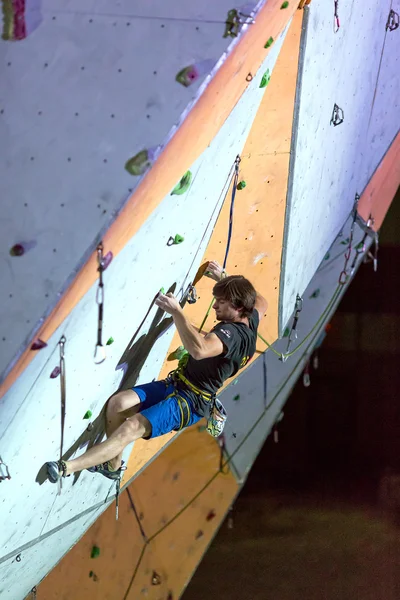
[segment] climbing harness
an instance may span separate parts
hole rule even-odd
[[[97,340],[94,356],[94,362],[97,364],[101,364],[106,358],[106,351],[102,343],[103,318],[104,310],[104,289],[103,274],[111,262],[113,256],[111,252],[107,253],[107,255],[103,257],[103,244],[101,241],[97,247],[97,257],[99,277],[99,281],[96,296],[96,301],[98,305],[98,317]]]
[[[65,360],[64,356],[65,352],[65,348],[66,338],[63,334],[59,342],[60,362],[59,366],[60,374],[60,381],[61,403],[61,430],[60,453],[60,464],[62,464],[63,449],[64,439],[65,419],[66,413],[66,383]],[[61,493],[62,487],[62,477],[60,477],[59,484],[58,495],[62,494]]]
[[[345,253],[345,261],[343,269],[339,277],[339,285],[343,285],[347,283],[349,276],[347,273],[347,268],[349,260],[351,255],[354,233],[355,224],[357,216],[358,205],[360,197],[358,193],[356,193],[355,198],[353,209],[353,218],[351,226],[348,247]]]
[[[0,457],[0,482],[7,479],[8,480],[12,479],[11,478],[8,467],[4,462],[2,459],[1,455]]]
[[[228,12],[227,18],[225,22],[225,31],[223,37],[237,37],[241,25],[248,24],[254,24],[254,18],[250,15],[243,13],[239,10],[233,9]],[[247,21],[248,18],[251,21]]]
[[[294,339],[297,339],[297,325],[300,313],[303,307],[303,299],[297,293],[295,304],[295,313],[290,333],[288,337],[288,342],[285,355],[283,352],[280,356],[280,360],[285,363],[289,355],[290,349]]]
[[[344,120],[344,112],[335,102],[334,106],[330,123],[336,126],[340,125]]]
[[[386,25],[386,30],[392,31],[396,30],[399,26],[399,15],[400,14],[396,13],[392,8],[389,13],[388,19]]]
[[[339,31],[340,27],[340,23],[339,16],[338,12],[339,0],[334,0],[334,33],[336,33]]]

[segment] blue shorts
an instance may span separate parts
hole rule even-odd
[[[148,439],[160,436],[175,430],[180,430],[182,423],[182,409],[176,395],[176,391],[172,382],[169,384],[164,381],[156,381],[138,386],[132,388],[138,395],[141,401],[139,412],[147,418],[152,427],[152,432]],[[179,390],[179,394],[185,404],[187,401],[188,418],[184,427],[191,426],[200,420],[202,416],[195,412],[191,401],[183,391]]]

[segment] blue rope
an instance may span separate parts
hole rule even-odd
[[[225,256],[223,264],[223,268],[225,270],[229,252],[232,234],[233,224],[234,204],[237,187],[238,182],[239,168],[240,157],[237,155],[235,163],[235,171],[233,184],[231,201],[230,210],[229,225],[228,234],[228,238]]]

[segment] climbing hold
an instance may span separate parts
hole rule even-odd
[[[93,427],[93,423],[90,422],[88,425],[87,430],[88,432],[92,431],[94,426]]]
[[[386,31],[388,30],[392,31],[396,30],[399,26],[399,15],[400,14],[396,13],[392,8],[389,13],[388,19],[386,25]]]
[[[261,80],[259,87],[262,88],[266,87],[269,83],[270,79],[270,73],[268,68]]]
[[[128,160],[125,165],[125,168],[131,175],[136,176],[142,175],[151,167],[155,157],[155,149],[147,149],[141,151],[133,157]]]
[[[289,3],[290,2],[287,1],[283,2],[283,3],[280,8],[283,9],[284,9],[288,8],[289,4]]]
[[[11,479],[9,469],[6,463],[5,464],[1,457],[0,455],[0,482],[6,479],[9,480]]]
[[[196,81],[203,75],[211,71],[216,61],[213,59],[205,59],[205,60],[195,63],[182,69],[176,76],[176,82],[181,83],[184,87],[188,87]]]
[[[211,510],[208,514],[206,518],[207,521],[210,521],[215,518],[216,514],[214,510]]]
[[[114,338],[112,337],[110,337],[106,343],[107,347],[108,346],[114,343]]]
[[[268,48],[272,45],[274,41],[273,37],[270,37],[264,46],[264,48]]]
[[[59,366],[56,366],[53,370],[51,374],[50,373],[50,378],[54,379],[58,377],[59,376],[61,371]]]
[[[171,195],[181,195],[185,193],[189,188],[192,180],[192,174],[190,170],[189,169],[183,176],[180,181],[174,188],[171,193]]]
[[[168,246],[177,245],[183,242],[184,241],[184,237],[178,234],[176,234],[173,238],[171,235],[167,243]]]
[[[152,585],[160,585],[161,583],[161,576],[154,571],[153,572],[151,581]]]
[[[84,419],[89,419],[92,415],[92,411],[88,410],[87,410],[83,418]]]
[[[283,337],[288,337],[290,332],[289,328],[287,327],[284,332]]]
[[[344,119],[344,112],[335,102],[331,118],[330,124],[335,126],[335,127],[343,123]]]
[[[171,360],[175,360],[173,359],[180,361],[184,356],[188,354],[188,351],[183,347],[185,346],[180,346],[169,356],[171,356]]]
[[[44,348],[47,347],[47,343],[42,340],[39,338],[33,342],[31,346],[31,350],[39,350]]]
[[[89,577],[92,577],[94,573],[95,572],[91,571],[90,570]]]
[[[15,244],[10,250],[9,252],[11,256],[16,256],[14,257],[21,256],[25,253],[25,249],[23,245],[21,244]]]
[[[237,385],[238,381],[238,379],[237,379],[233,381],[232,384],[233,385]]]
[[[317,298],[320,294],[320,289],[317,289],[311,294],[310,299],[313,298]]]
[[[106,270],[112,261],[113,258],[113,254],[110,250],[102,259],[101,261],[101,265],[103,272]]]
[[[228,10],[227,18],[225,22],[225,31],[223,36],[224,38],[229,37],[237,37],[241,23],[239,13],[236,9]]]
[[[6,41],[19,41],[27,38],[32,32],[38,28],[42,21],[42,17],[39,11],[38,6],[28,7],[25,6],[25,1],[11,0],[3,0],[2,6],[3,8],[3,28],[1,38]]]
[[[241,190],[245,188],[246,186],[246,182],[243,180],[241,181],[237,184],[237,188],[236,189],[240,191]]]
[[[97,558],[100,554],[100,548],[96,546],[93,546],[92,549],[91,554],[91,558]]]
[[[169,591],[167,598],[167,600],[173,600],[173,595],[171,591]]]
[[[346,239],[341,241],[340,244],[343,245],[348,245],[350,240],[351,239],[347,238]]]
[[[98,576],[92,571],[90,571],[89,576],[91,578],[93,578],[93,581],[98,581]]]
[[[204,532],[201,530],[199,530],[196,535],[195,538],[197,540],[201,538],[202,536],[203,538]]]
[[[330,258],[330,254],[331,253],[327,252],[324,258],[324,260],[328,260]]]
[[[240,399],[240,395],[238,394],[233,397],[233,401],[239,401]]]

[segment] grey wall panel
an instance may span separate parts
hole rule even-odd
[[[350,281],[337,292],[339,277],[344,265],[344,252],[347,250],[351,219],[347,219],[343,229],[343,235],[337,237],[308,286],[303,295],[303,307],[299,317],[297,329],[298,337],[293,343],[289,352],[295,352],[284,361],[279,360],[279,356],[287,354],[288,337],[284,337],[272,345],[278,355],[269,349],[222,392],[221,399],[228,412],[228,419],[225,431],[225,441],[227,454],[231,459],[232,469],[239,482],[243,483],[258,453],[278,418],[286,401],[299,377],[302,373],[314,349],[320,342],[324,328],[334,312]],[[363,239],[363,232],[356,224],[353,248]],[[362,254],[359,254],[356,266],[357,270],[362,260]],[[351,266],[355,253],[354,249],[348,266]],[[371,242],[368,238],[367,249]],[[293,324],[290,318],[289,327]],[[264,344],[259,339],[259,345]],[[373,271],[370,265],[372,278]]]
[[[368,153],[368,120],[373,104],[376,86],[380,94],[379,74],[383,83],[386,77],[381,59],[386,37],[385,27],[391,1],[357,0],[351,3],[342,3],[339,7],[341,27],[337,34],[333,34],[333,3],[313,2],[307,10],[307,23],[303,37],[300,61],[301,67],[296,106],[289,190],[288,194],[281,284],[279,325],[281,334],[291,314],[297,293],[303,293],[327,250],[334,240],[353,205],[356,191],[360,194],[367,178],[362,176],[363,151]],[[397,129],[390,116],[390,110],[379,127],[385,129],[385,139],[390,139]],[[344,122],[336,127],[329,124],[335,102],[344,112]]]
[[[48,314],[93,247],[96,237],[114,218],[140,180],[129,175],[124,168],[125,162],[143,148],[162,148],[203,90],[212,68],[228,49],[232,38],[223,38],[224,20],[231,5],[223,1],[210,13],[211,3],[192,5],[181,2],[157,7],[144,2],[120,2],[111,8],[109,3],[55,1],[46,0],[42,5],[43,22],[26,40],[15,42],[0,40],[0,145],[4,159],[0,164],[0,194],[2,198],[1,245],[0,374],[22,349],[43,316]],[[203,77],[187,89],[175,81],[175,76],[184,67],[203,59],[212,59]],[[23,244],[28,250],[23,257],[11,257],[8,250],[16,244]],[[170,17],[160,20],[161,13]]]

